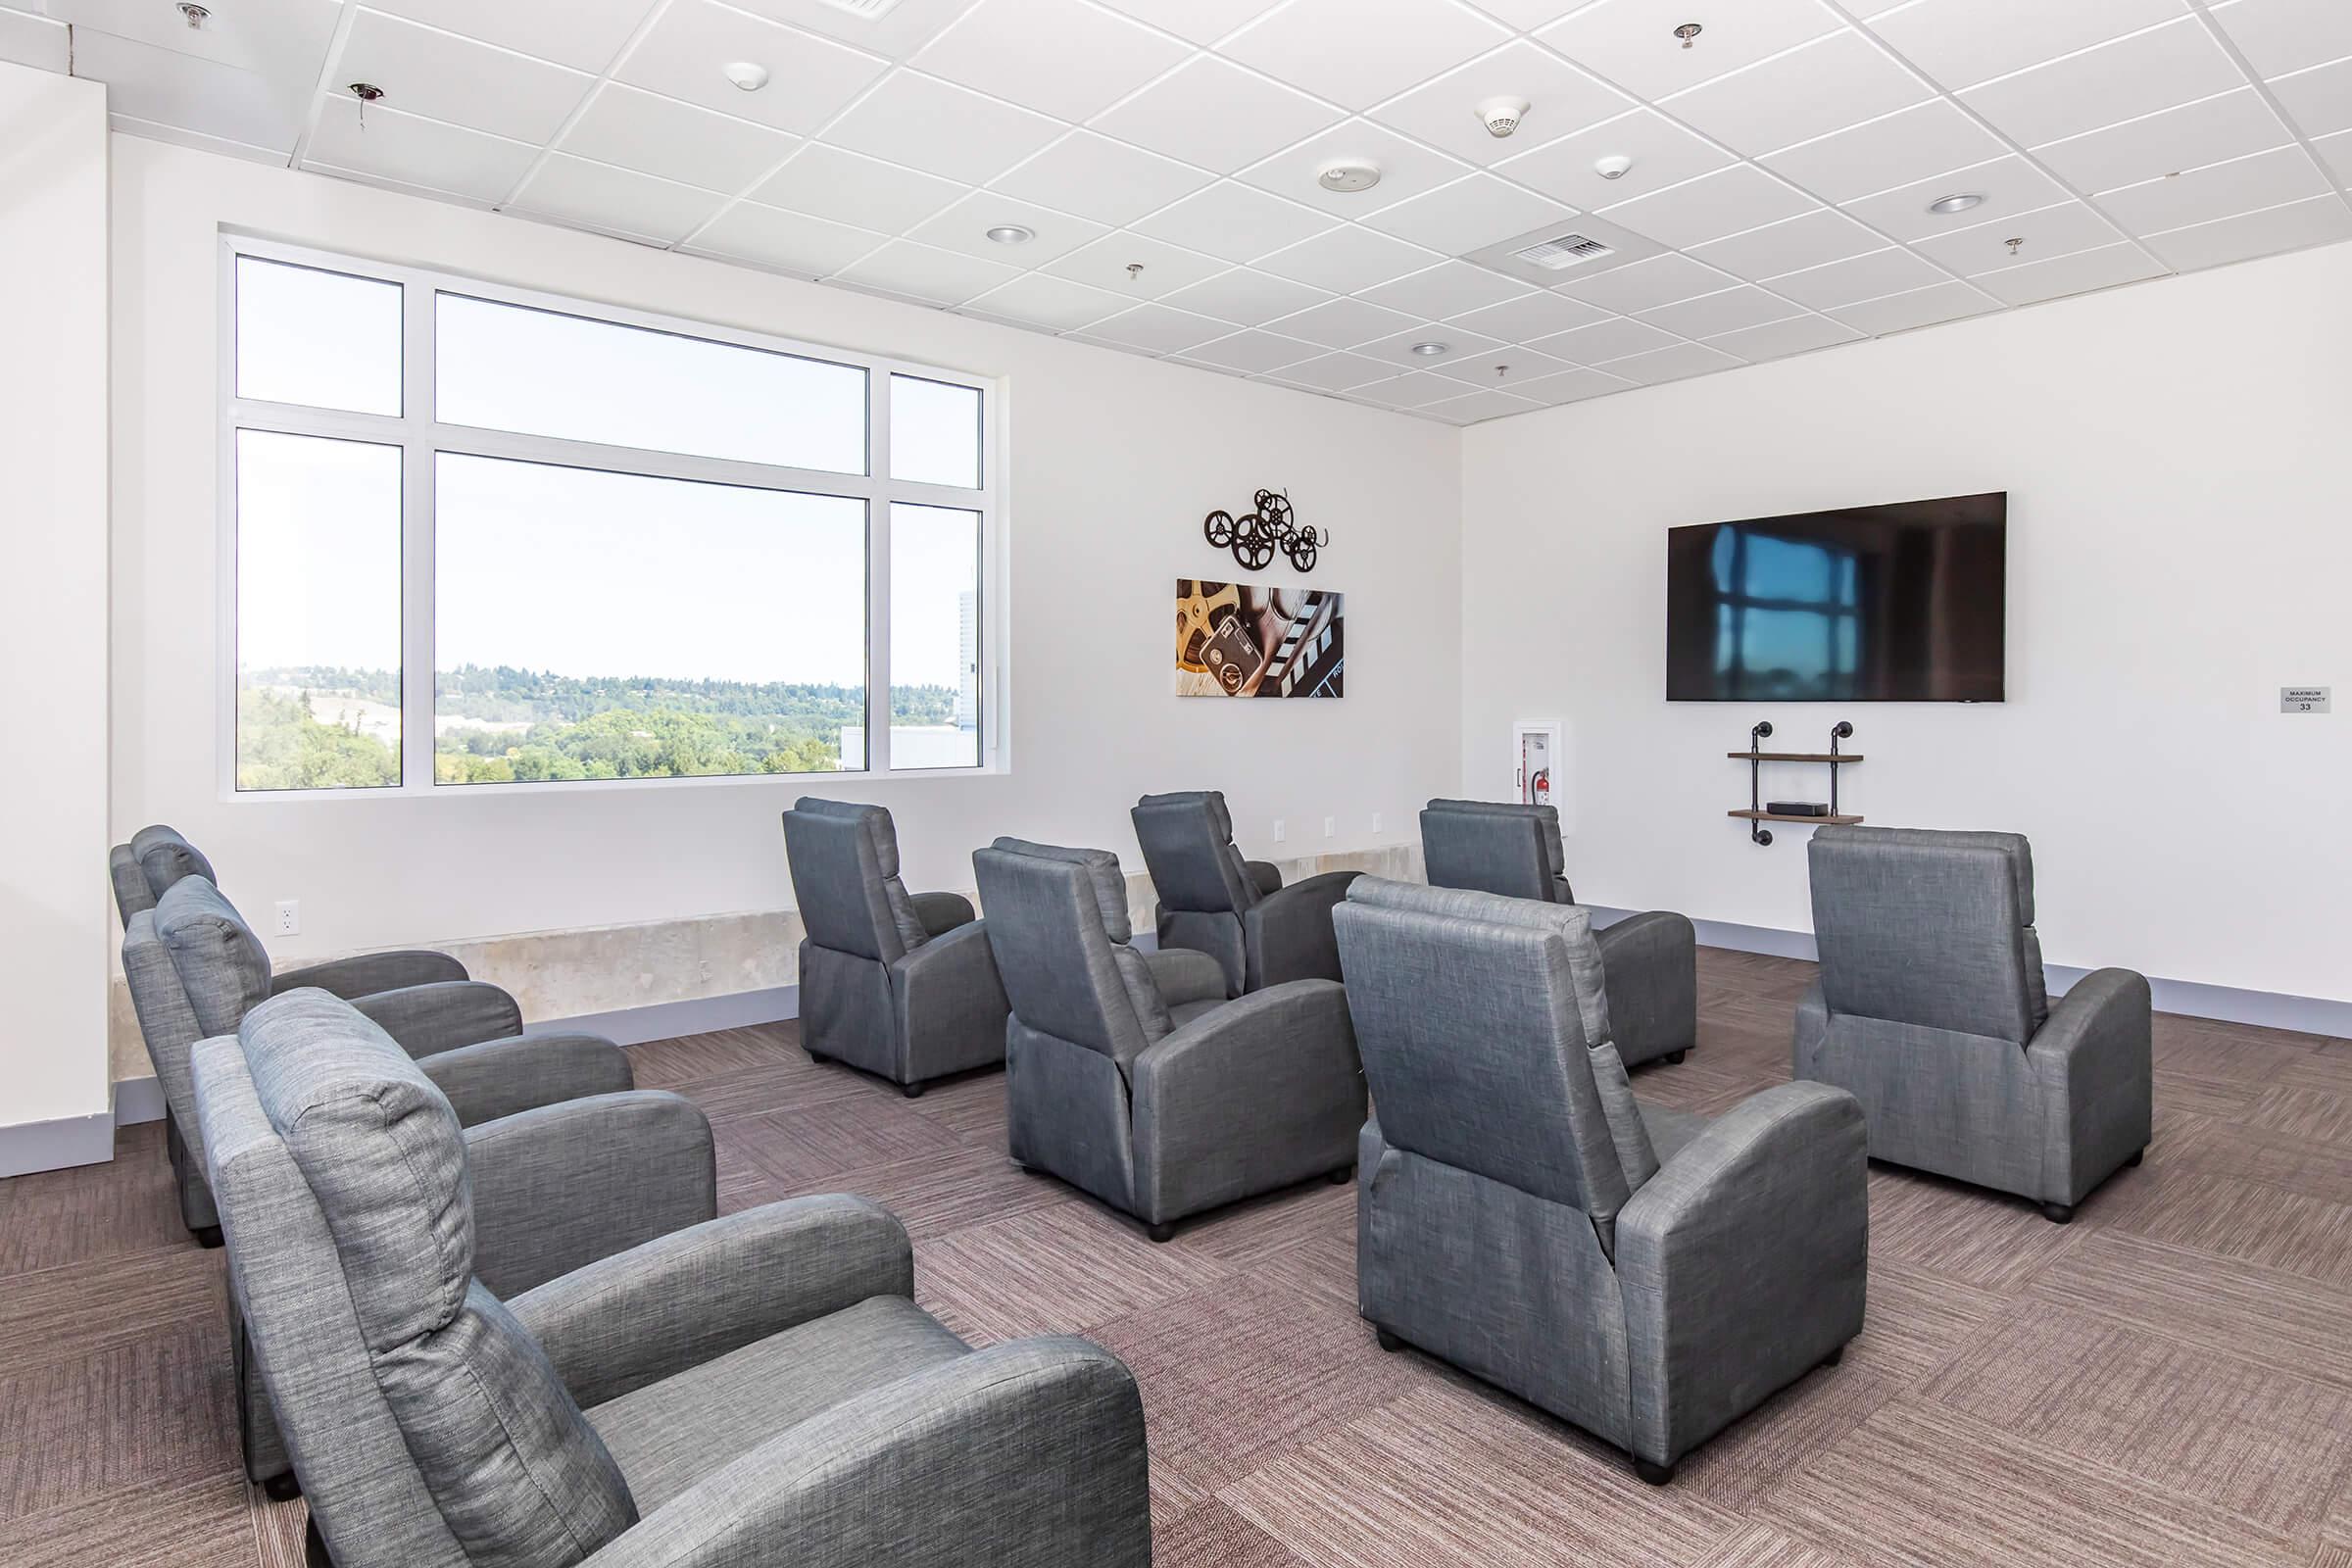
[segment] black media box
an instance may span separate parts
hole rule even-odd
[[[1804,802],[1773,802],[1766,805],[1766,812],[1777,815],[1797,816],[1827,816],[1831,814],[1830,807],[1824,803]]]

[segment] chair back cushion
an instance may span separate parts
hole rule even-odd
[[[1566,857],[1555,807],[1440,799],[1431,801],[1420,816],[1426,877],[1432,886],[1468,889],[1503,896],[1554,903],[1573,903],[1564,874]]]
[[[880,807],[804,798],[782,816],[789,862],[803,923],[810,939],[821,946],[887,963],[923,945],[929,937],[901,879],[895,829],[890,813]]]
[[[129,842],[130,855],[137,863],[148,886],[151,898],[159,900],[169,888],[187,875],[199,876],[217,885],[218,879],[210,860],[173,827],[158,823],[137,831]]]
[[[238,1033],[258,1102],[318,1203],[377,1384],[442,1517],[473,1563],[512,1566],[576,1563],[637,1521],[634,1504],[617,1468],[534,1341],[473,1277],[473,1230],[465,1140],[450,1102],[391,1037],[345,1002],[306,988],[256,1006]]]
[[[2047,1014],[2037,941],[2032,934],[2033,898],[2030,847],[2022,835],[1847,826],[1819,829],[1809,848],[1811,892],[1824,1000],[1831,1010],[2026,1044]]]
[[[1262,896],[1232,837],[1231,815],[1220,791],[1196,791],[1144,796],[1132,810],[1132,819],[1158,901],[1165,910],[1240,914],[1253,906]]]
[[[111,848],[109,856],[109,880],[122,925],[127,928],[133,913],[152,909],[155,900],[142,869],[128,844],[118,844]]]
[[[1421,887],[1366,876],[1358,878],[1334,915],[1351,1014],[1383,1137],[1390,1145],[1587,1212],[1604,1235],[1637,1184],[1613,1133],[1593,1048],[1605,1049],[1600,1069],[1612,1063],[1601,962],[1586,910],[1466,891]],[[1610,1085],[1639,1125],[1620,1064]],[[1635,1159],[1635,1172],[1645,1180],[1655,1161]]]
[[[1000,837],[991,848],[975,853],[974,863],[991,947],[1013,1012],[1027,1027],[1110,1055],[1124,1071],[1148,1045],[1169,1031],[1168,1008],[1141,955],[1129,945],[1132,933],[1124,880],[1116,857],[1108,852],[1043,845]]]
[[[155,933],[168,954],[202,1036],[234,1033],[250,1009],[270,994],[270,964],[266,950],[247,922],[208,878],[191,873],[165,888],[153,912]]]

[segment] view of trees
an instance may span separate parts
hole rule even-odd
[[[516,668],[468,666],[438,675],[435,781],[444,784],[835,771],[842,769],[841,730],[865,722],[862,687],[624,677],[576,677]],[[400,696],[396,671],[296,668],[242,671],[238,714],[238,788],[250,790],[387,786],[400,780],[396,741]],[[899,725],[953,724],[957,693],[948,686],[901,687],[894,692],[892,722]]]

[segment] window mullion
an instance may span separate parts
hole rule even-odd
[[[891,770],[891,548],[889,371],[876,366],[867,372],[869,500],[868,505],[868,609],[867,770],[885,775]]]
[[[403,791],[428,794],[434,786],[436,695],[434,636],[435,544],[434,530],[435,454],[428,434],[433,427],[433,288],[413,281],[404,284],[403,403],[401,437],[403,448],[402,716]]]

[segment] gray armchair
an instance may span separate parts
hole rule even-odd
[[[969,901],[954,893],[908,894],[903,884],[893,817],[881,807],[804,798],[781,817],[793,882],[807,935],[799,948],[800,1018],[804,1046],[814,1061],[838,1060],[897,1083],[908,1099],[922,1095],[928,1080],[1003,1061],[1007,1005],[985,932]]]
[[[109,874],[122,922],[126,929],[133,913],[152,908],[165,891],[181,877],[193,874],[218,884],[211,862],[179,831],[164,824],[153,824],[134,833],[128,843],[114,846],[110,851]]]
[[[2021,834],[1834,826],[1817,831],[1808,852],[1820,976],[1798,1005],[1793,1046],[1794,1076],[1840,1085],[1858,1097],[1866,1111],[1872,1156],[2031,1199],[2052,1222],[2066,1223],[2088,1193],[2120,1168],[2138,1165],[2152,1132],[2152,1027],[2150,988],[2143,976],[2118,967],[2096,970],[2052,1004],[2047,997],[2034,912],[2031,847]]]
[[[1816,1366],[1836,1362],[1863,1323],[1868,1238],[1863,1110],[1851,1095],[1818,1084],[1783,1085],[1752,1096],[1715,1120],[1637,1101],[1612,1041],[1604,965],[1584,908],[1363,878],[1335,915],[1348,989],[1378,1117],[1362,1130],[1358,1170],[1359,1309],[1388,1350],[1414,1345],[1628,1450],[1642,1479],[1663,1485],[1683,1455]]]
[[[1233,840],[1231,817],[1221,792],[1201,791],[1144,796],[1132,810],[1132,820],[1157,897],[1156,935],[1160,947],[1192,949],[1214,956],[1225,975],[1227,996],[1239,996],[1298,979],[1339,979],[1339,965],[1331,932],[1331,912],[1358,872],[1331,872],[1286,887],[1272,863],[1245,860]]]
[[[1008,1133],[1013,1161],[1056,1176],[1145,1222],[1152,1240],[1164,1243],[1182,1217],[1319,1175],[1345,1181],[1366,1103],[1345,991],[1332,980],[1298,980],[1229,1002],[1223,972],[1208,956],[1177,947],[1147,956],[1132,948],[1125,882],[1114,855],[1001,839],[974,857],[992,943],[1012,1005],[1006,1044]]]
[[[1437,799],[1420,815],[1426,877],[1431,886],[1465,889],[1563,906],[1576,904],[1565,870],[1564,845],[1555,807]],[[1695,934],[1691,921],[1678,913],[1653,911],[1634,914],[1594,933],[1608,973],[1610,1010],[1622,1062],[1629,1067],[1657,1059],[1679,1064],[1695,1043],[1697,1030]]]
[[[446,1097],[382,1031],[305,995],[276,999],[196,1053],[195,1077],[236,1292],[310,1506],[312,1559],[349,1568],[838,1568],[886,1561],[907,1568],[1147,1568],[1151,1552],[1145,1427],[1134,1380],[1116,1358],[1079,1339],[1030,1340],[974,1352],[913,1303],[908,1238],[888,1213],[855,1198],[812,1198],[764,1206],[676,1232],[503,1298],[479,1267],[481,1168]]]
[[[560,1032],[524,1037],[519,1007],[502,988],[469,980],[462,963],[436,952],[393,952],[330,961],[272,975],[268,955],[251,927],[206,876],[192,870],[168,884],[152,908],[133,911],[124,931],[121,957],[144,1042],[167,1102],[167,1139],[184,1223],[205,1245],[219,1245],[218,1218],[203,1177],[204,1159],[189,1066],[189,1051],[200,1039],[235,1031],[249,1010],[273,995],[306,987],[329,990],[377,1021],[444,1086],[469,1121],[485,1121],[530,1107],[631,1089],[634,1078],[625,1052],[598,1036]]]

